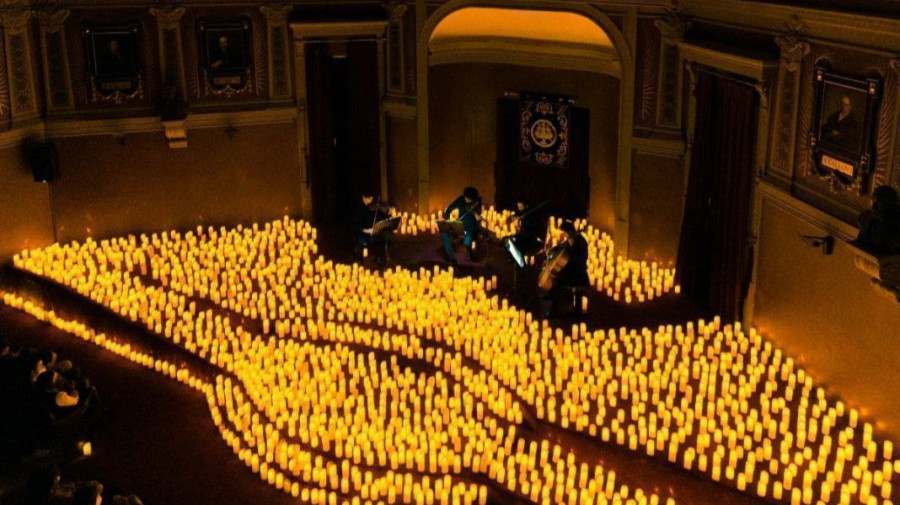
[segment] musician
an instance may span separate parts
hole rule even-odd
[[[353,214],[353,223],[356,239],[355,253],[358,260],[362,260],[364,249],[371,248],[378,264],[382,264],[388,261],[388,249],[392,241],[392,232],[388,230],[383,231],[377,234],[373,234],[373,227],[376,222],[389,217],[387,205],[375,201],[372,191],[363,191]]]
[[[558,274],[551,289],[543,293],[542,299],[545,307],[544,317],[549,317],[556,312],[558,301],[570,295],[569,290],[575,291],[572,295],[576,314],[581,314],[581,288],[590,284],[587,268],[588,246],[586,239],[577,231],[571,221],[565,221],[560,225],[560,229],[566,237],[564,242],[557,246],[568,253],[568,262]]]
[[[446,209],[443,215],[444,219],[449,219],[455,210],[458,214],[457,220],[462,221],[465,230],[464,237],[464,244],[469,253],[471,259],[472,252],[471,248],[480,231],[480,214],[482,210],[482,201],[477,189],[473,187],[466,187],[461,195],[454,200]],[[456,258],[451,241],[451,236],[446,233],[441,233],[442,240],[445,252],[450,261],[456,263]]]
[[[543,222],[538,213],[536,208],[532,208],[528,203],[523,200],[519,200],[516,204],[516,209],[514,212],[514,218],[518,226],[517,234],[504,238],[512,241],[517,249],[526,255],[532,255],[538,252],[542,246],[542,242],[541,238],[545,233]]]

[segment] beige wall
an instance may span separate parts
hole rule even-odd
[[[199,224],[230,224],[274,219],[287,214],[298,215],[300,211],[300,178],[296,128],[293,124],[238,127],[231,139],[221,127],[188,131],[188,148],[170,149],[162,132],[127,135],[123,144],[110,135],[61,139],[57,141],[60,155],[60,176],[53,186],[53,203],[59,240],[66,241],[87,236],[102,237],[137,232],[191,228]]]
[[[556,70],[501,64],[477,63],[437,65],[429,68],[430,195],[429,204],[432,209],[442,208],[467,185],[477,186],[488,201],[492,201],[494,193],[494,164],[496,160],[496,101],[507,91],[528,91],[574,96],[577,106],[590,109],[590,165],[591,189],[589,211],[591,221],[605,231],[612,231],[614,227],[615,182],[617,162],[619,79],[610,76],[586,72]]]
[[[855,268],[851,248],[839,239],[831,256],[802,242],[800,235],[827,235],[825,229],[806,216],[816,215],[814,211],[786,196],[790,204],[766,197],[762,205],[755,312],[755,323],[759,330],[790,355],[801,359],[816,381],[877,420],[877,426],[896,436],[900,433],[900,373],[900,352],[897,347],[900,336],[900,303],[880,294],[864,273]]]
[[[7,261],[16,253],[23,249],[45,246],[54,242],[52,220],[50,212],[50,195],[48,183],[35,183],[31,172],[24,161],[21,147],[11,147],[0,150],[0,263]]]
[[[674,265],[677,257],[684,204],[684,196],[683,192],[685,179],[683,158],[666,157],[640,153],[633,155],[630,206],[629,241],[629,258],[639,260],[658,261],[666,265]]]

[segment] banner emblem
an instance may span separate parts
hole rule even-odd
[[[566,168],[568,164],[569,141],[570,133],[569,129],[571,108],[571,99],[566,97],[523,95],[520,101],[520,161],[539,165]]]

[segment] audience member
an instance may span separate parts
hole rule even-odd
[[[856,241],[859,246],[880,257],[900,254],[900,209],[897,190],[890,186],[884,185],[873,190],[871,209],[864,211],[859,218],[859,234]]]

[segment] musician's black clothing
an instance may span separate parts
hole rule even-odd
[[[353,225],[356,232],[361,234],[366,229],[371,228],[376,220],[376,212],[373,206],[366,205],[361,201],[357,203],[357,204],[353,214]]]
[[[518,250],[527,255],[535,255],[542,246],[541,237],[544,236],[542,221],[536,212],[532,212],[529,208],[524,210],[516,210],[514,214],[519,223],[519,232],[509,237]]]
[[[353,224],[356,240],[356,247],[355,251],[357,256],[361,258],[363,249],[371,246],[373,254],[379,262],[383,261],[382,255],[386,254],[385,246],[390,244],[390,232],[386,231],[373,235],[368,234],[363,231],[372,228],[375,222],[388,217],[386,213],[380,211],[376,205],[366,205],[361,201],[356,204],[353,214]]]
[[[564,245],[568,251],[568,262],[558,274],[551,290],[544,292],[541,298],[545,317],[549,317],[556,311],[558,303],[564,300],[566,304],[574,305],[574,310],[576,314],[581,314],[581,299],[582,293],[581,288],[590,284],[587,268],[588,250],[587,242],[581,234],[576,234],[573,243]]]
[[[587,269],[588,249],[588,244],[580,233],[575,235],[574,243],[567,245],[568,253],[568,262],[559,273],[556,279],[556,284],[565,287],[585,286],[590,283]]]

